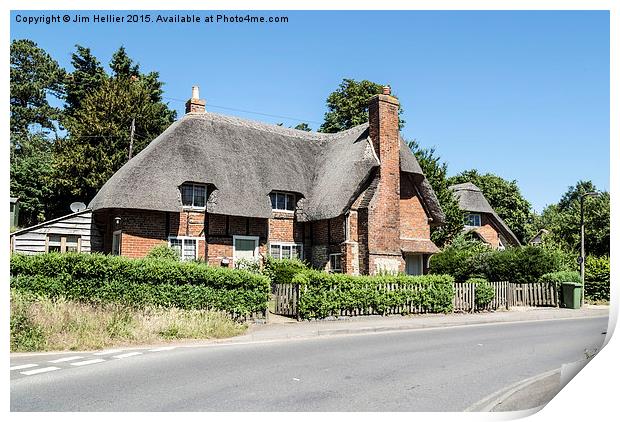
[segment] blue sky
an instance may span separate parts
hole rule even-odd
[[[472,168],[517,181],[524,195],[539,213],[548,204],[556,202],[567,188],[581,179],[590,179],[601,189],[609,191],[609,13],[604,11],[520,11],[486,12],[471,11],[325,12],[251,11],[251,15],[288,16],[288,24],[213,23],[185,24],[16,24],[15,15],[42,16],[64,12],[13,11],[11,22],[11,38],[30,38],[68,69],[75,43],[89,47],[104,65],[121,44],[145,71],[159,71],[168,102],[181,115],[193,84],[199,85],[209,110],[293,127],[299,121],[219,108],[224,107],[298,119],[318,128],[326,110],[325,99],[344,78],[389,83],[402,103],[406,124],[402,134],[436,150],[448,164],[450,175]],[[203,17],[213,12],[199,11],[193,13]],[[128,14],[119,10],[101,13]],[[161,14],[188,13],[167,11]],[[142,12],[157,16],[156,11]]]

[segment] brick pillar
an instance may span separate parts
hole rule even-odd
[[[369,220],[369,252],[371,256],[369,268],[369,272],[373,273],[380,269],[393,270],[397,271],[402,265],[402,256],[400,244],[400,174],[399,106],[398,100],[390,95],[390,88],[385,86],[383,94],[376,95],[369,100],[369,133],[376,153],[380,161],[378,185],[370,205]]]

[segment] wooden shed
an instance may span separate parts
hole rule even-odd
[[[90,209],[77,212],[13,232],[10,236],[11,246],[11,252],[33,254],[49,252],[77,252],[90,253],[91,249],[97,250],[97,246],[102,240],[92,220],[92,212]]]

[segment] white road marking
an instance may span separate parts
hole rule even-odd
[[[139,355],[143,354],[140,352],[129,352],[131,353],[127,353],[119,355],[111,356],[114,358],[121,359],[133,356]]]
[[[161,347],[148,350],[151,352],[155,352],[164,351],[175,349],[175,346],[167,346],[165,347]]]
[[[84,358],[81,356],[70,356],[72,357],[67,357],[49,361],[51,363],[58,363],[70,361]]]
[[[38,364],[26,364],[22,365],[14,366],[10,367],[10,369],[11,371],[15,370],[24,369],[30,368],[38,366]]]
[[[21,374],[26,375],[32,375],[47,372],[53,371],[61,369],[62,368],[52,366],[51,367],[47,367],[36,369],[33,370],[20,372]]]
[[[123,349],[109,349],[111,350],[106,350],[94,353],[92,354],[95,355],[104,355],[118,353],[123,351]]]
[[[103,362],[106,360],[102,359],[93,359],[91,360],[84,361],[72,363],[70,364],[74,366],[79,366],[93,364]]]

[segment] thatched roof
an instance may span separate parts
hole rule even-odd
[[[484,196],[482,192],[477,186],[469,182],[449,186],[449,189],[452,190],[459,203],[459,208],[464,211],[488,214],[491,219],[495,221],[497,228],[501,231],[503,236],[506,237],[507,241],[514,245],[520,245],[519,240],[502,219],[500,218]]]
[[[326,134],[285,128],[213,113],[189,113],[173,124],[112,176],[101,189],[88,206],[94,210],[109,208],[129,208],[177,212],[182,208],[179,186],[186,181],[209,184],[214,192],[208,198],[207,212],[252,217],[269,218],[272,212],[268,194],[275,190],[295,192],[303,198],[298,204],[298,219],[308,221],[335,217],[345,212],[367,181],[372,170],[379,165],[368,137],[368,123],[336,134]],[[401,140],[401,170],[417,175],[421,184],[425,180],[421,169],[412,153]],[[443,221],[443,214],[434,193],[426,189],[423,195],[434,220]]]

